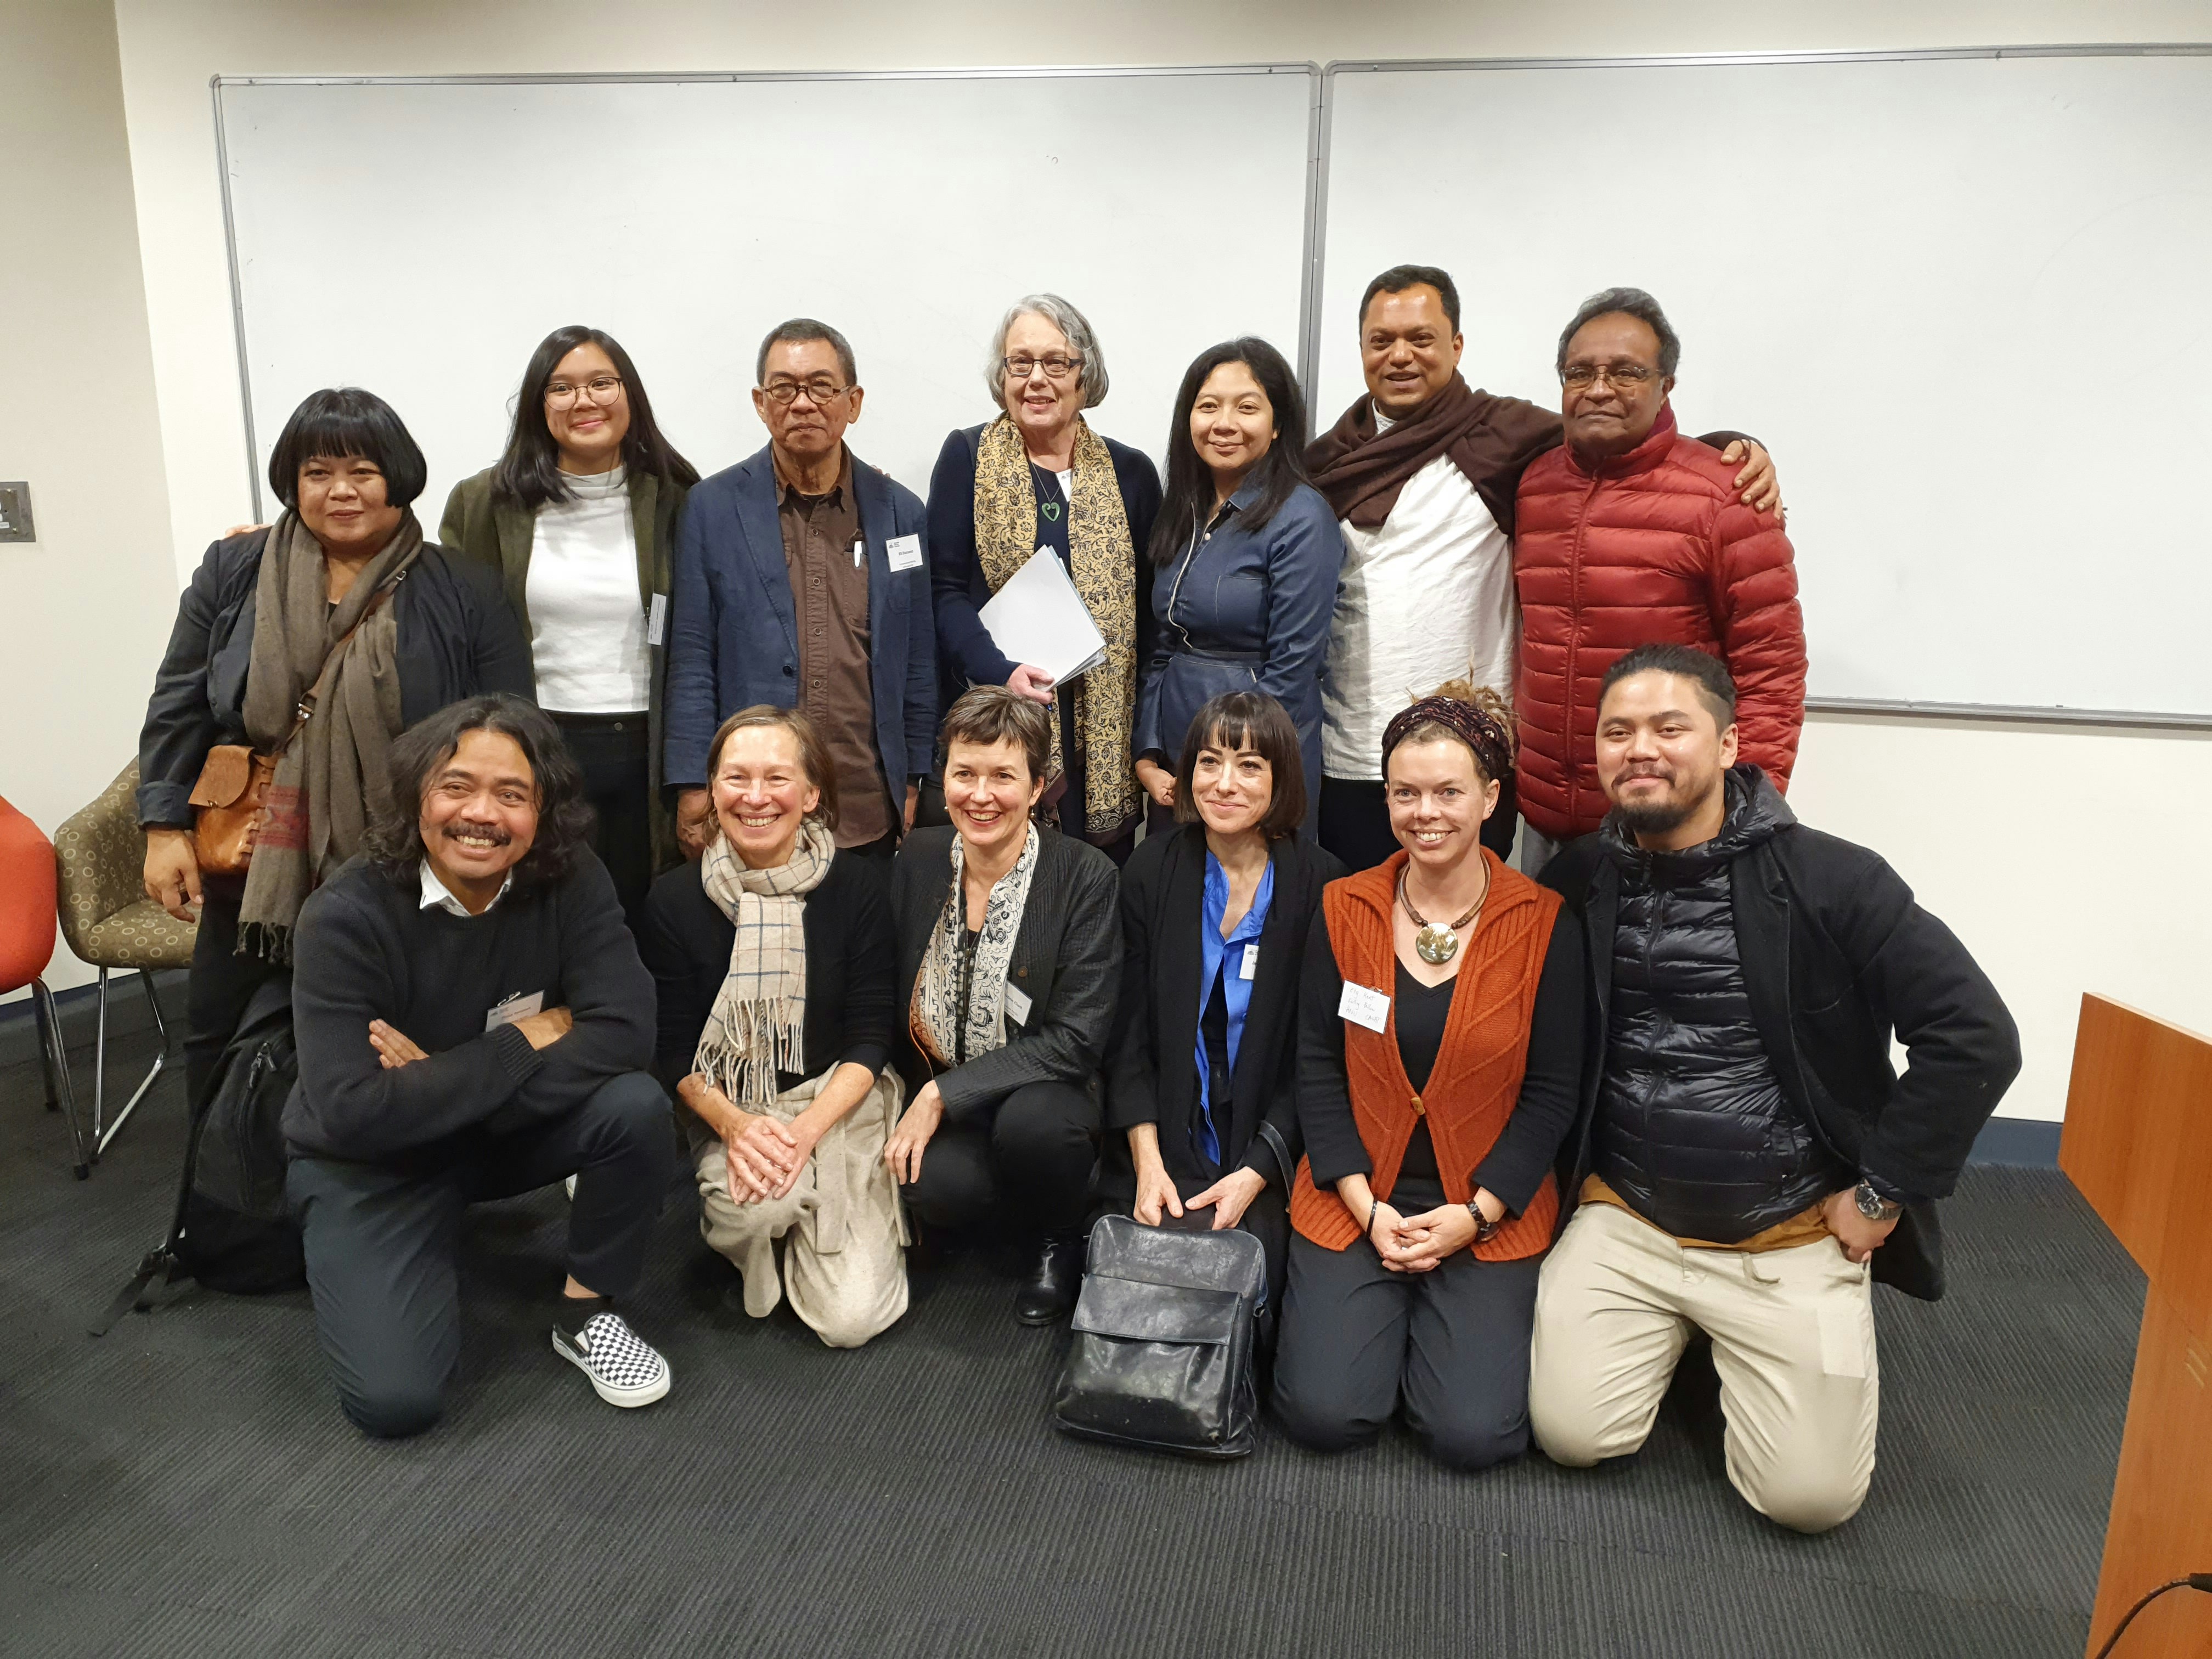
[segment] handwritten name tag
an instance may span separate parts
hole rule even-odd
[[[1240,978],[1249,981],[1255,978],[1259,957],[1259,946],[1255,944],[1249,944],[1243,954],[1239,974]]]
[[[891,538],[886,544],[889,568],[894,573],[920,568],[924,561],[919,534]]]
[[[1005,987],[1003,1007],[1006,1014],[1017,1025],[1025,1025],[1032,1010],[1032,998],[1009,981]]]
[[[655,592],[652,597],[647,622],[647,642],[649,646],[658,647],[664,644],[667,609],[667,595]]]
[[[1340,1016],[1379,1034],[1386,1030],[1391,1000],[1382,992],[1347,981],[1343,986],[1339,1009]]]

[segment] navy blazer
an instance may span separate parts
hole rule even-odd
[[[757,703],[787,708],[797,705],[799,650],[796,614],[778,514],[780,489],[768,447],[699,483],[690,493],[678,538],[666,647],[665,779],[671,787],[704,787],[708,748],[720,720]],[[906,787],[931,769],[937,730],[935,645],[923,502],[911,491],[854,456],[850,471],[869,562],[869,627],[875,726],[879,757],[895,811],[902,810]],[[916,537],[920,562],[894,574],[888,561],[890,538]]]

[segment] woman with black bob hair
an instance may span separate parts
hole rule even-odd
[[[663,630],[678,520],[697,472],[660,433],[642,382],[624,348],[604,331],[574,324],[555,330],[536,347],[525,370],[502,459],[453,487],[444,510],[441,538],[459,555],[495,569],[531,642],[538,704],[552,715],[580,764],[597,821],[592,844],[607,866],[635,929],[653,873],[678,860],[674,824],[660,790]]]
[[[1342,550],[1332,510],[1306,477],[1300,447],[1306,422],[1305,404],[1288,362],[1267,342],[1249,337],[1222,343],[1200,354],[1183,377],[1171,422],[1165,496],[1150,540],[1155,646],[1140,681],[1133,745],[1137,778],[1154,804],[1153,823],[1160,827],[1178,798],[1167,763],[1200,706],[1227,690],[1256,690],[1280,702],[1297,730],[1304,777],[1320,777],[1321,684]],[[1302,822],[1310,837],[1314,831],[1316,800],[1309,799]]]
[[[188,1084],[197,1099],[253,992],[268,978],[288,971],[293,929],[307,895],[362,848],[371,815],[388,805],[392,740],[435,710],[483,691],[531,692],[529,649],[494,579],[426,541],[411,507],[427,481],[425,459],[398,415],[374,394],[352,387],[313,392],[289,417],[270,458],[269,483],[284,508],[276,523],[212,544],[186,590],[151,695],[140,744],[139,820],[147,835],[144,890],[173,915],[199,921],[189,992]],[[195,795],[229,798],[220,761],[198,791],[213,749],[242,744],[275,764],[244,870],[203,872],[194,848]],[[312,696],[315,717],[301,720],[297,711]]]
[[[1120,906],[1124,944],[1120,1001],[1106,1073],[1105,1119],[1109,1131],[1101,1191],[1112,1208],[1152,1226],[1247,1230],[1261,1239],[1267,1255],[1267,1331],[1281,1300],[1290,1235],[1287,1204],[1301,1150],[1293,1065],[1302,963],[1324,884],[1346,872],[1338,860],[1299,831],[1308,793],[1297,729],[1279,702],[1263,693],[1240,690],[1211,698],[1189,723],[1175,778],[1175,830],[1148,835],[1122,871]]]

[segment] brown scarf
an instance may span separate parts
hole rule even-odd
[[[1110,453],[1103,441],[1079,417],[1068,512],[1070,576],[1103,639],[1106,660],[1077,680],[1072,689],[1073,714],[1085,763],[1085,800],[1064,808],[1064,818],[1077,818],[1091,836],[1116,834],[1137,815],[1139,798],[1133,775],[1131,733],[1136,686],[1134,584],[1136,553]],[[1037,505],[1028,454],[1012,416],[1003,415],[984,429],[979,441],[973,502],[978,562],[994,594],[1036,551]],[[1062,737],[1054,699],[1051,763],[1054,780],[1063,771]]]
[[[1560,416],[1517,398],[1500,398],[1471,387],[1455,373],[1449,385],[1413,414],[1377,436],[1371,396],[1363,396],[1306,451],[1306,467],[1340,519],[1362,529],[1376,529],[1385,522],[1406,482],[1439,456],[1448,455],[1480,495],[1502,532],[1512,533],[1514,501],[1521,473],[1534,459],[1562,441]]]
[[[359,849],[370,811],[390,807],[389,750],[402,725],[393,604],[383,602],[331,662],[331,647],[358,623],[379,591],[404,578],[424,546],[422,531],[411,511],[334,610],[328,604],[326,563],[322,546],[294,514],[287,511],[270,531],[262,555],[255,599],[255,627],[242,715],[255,750],[268,753],[292,730],[301,700],[322,680],[314,714],[278,760],[250,865],[240,910],[240,951],[280,962],[289,960],[291,933],[307,894]]]

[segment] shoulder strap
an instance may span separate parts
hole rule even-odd
[[[1279,1129],[1263,1116],[1255,1126],[1255,1134],[1264,1141],[1282,1174],[1285,1194],[1288,1194],[1296,1185],[1297,1166],[1291,1156],[1286,1142]]]
[[[271,751],[272,758],[283,756],[308,722],[320,700],[327,692],[348,645],[362,626],[368,623],[406,574],[404,568],[372,597],[352,627],[332,645],[313,684],[299,702],[295,720],[282,741]]]

